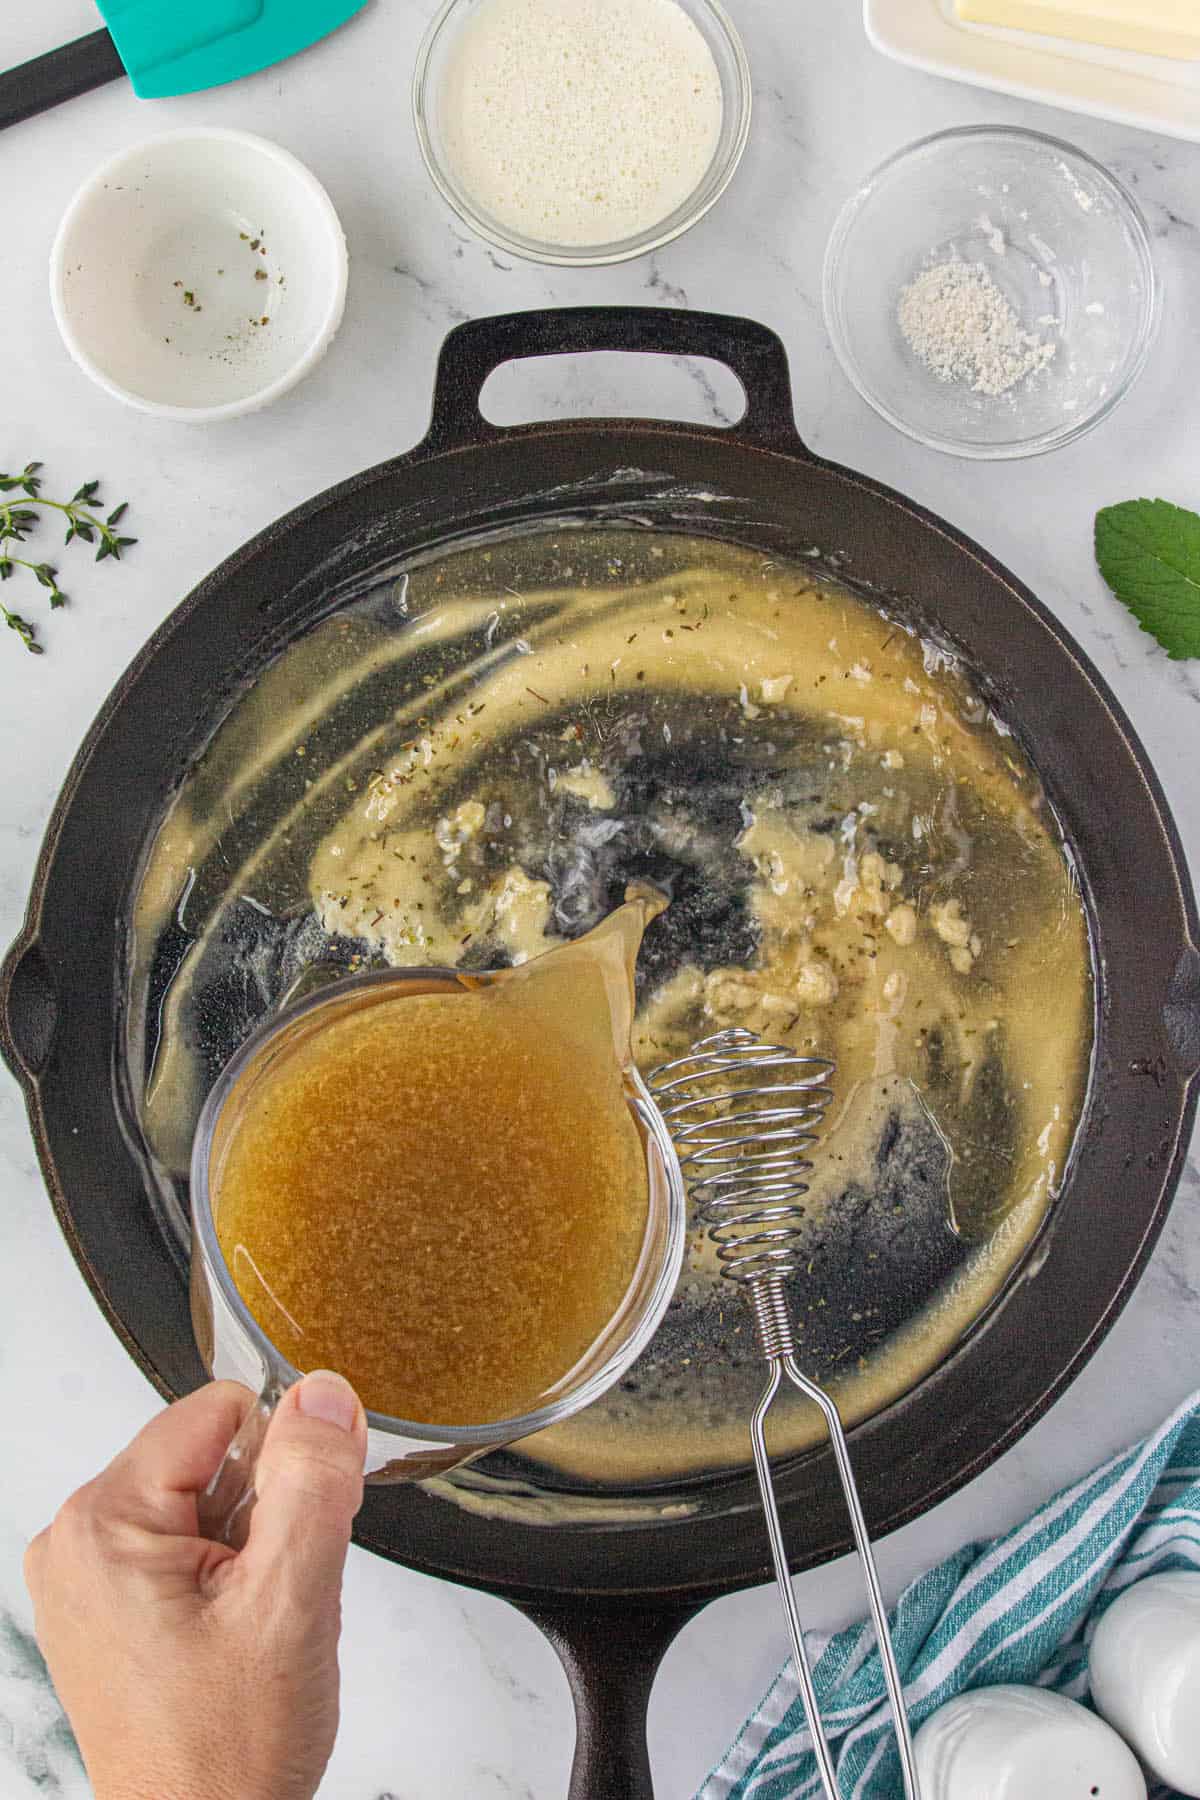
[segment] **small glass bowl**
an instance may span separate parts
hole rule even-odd
[[[446,0],[429,27],[418,53],[412,89],[414,121],[419,146],[431,179],[447,204],[474,233],[497,247],[526,260],[567,267],[613,264],[656,250],[694,226],[721,196],[736,170],[747,141],[751,114],[751,79],[746,55],[735,27],[718,0],[676,0],[704,37],[716,65],[722,90],[722,122],[716,147],[704,176],[686,201],[645,231],[634,236],[602,244],[570,245],[538,240],[517,234],[479,207],[454,174],[446,148],[439,110],[447,61],[458,33],[485,0]]]
[[[1131,196],[1100,163],[1066,143],[1030,130],[967,126],[931,136],[897,153],[866,178],[840,213],[827,246],[823,283],[826,326],[844,370],[861,395],[891,424],[929,447],[975,459],[1015,458],[1055,449],[1083,435],[1118,406],[1145,365],[1157,325],[1160,297],[1147,224]],[[902,290],[924,270],[955,256],[983,268],[1008,299],[1024,329],[1058,346],[1049,362],[1000,395],[980,394],[964,383],[939,379],[918,357],[902,335],[897,310]]]

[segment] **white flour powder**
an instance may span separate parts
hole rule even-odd
[[[1045,367],[1056,353],[1057,345],[1024,329],[1013,308],[981,263],[969,263],[957,256],[926,269],[901,291],[897,317],[908,345],[940,381],[962,383],[978,393],[992,397],[1000,396],[1031,374]]]
[[[704,37],[676,0],[482,0],[449,54],[441,99],[444,139],[450,166],[477,207],[511,231],[552,244],[583,246],[614,242],[649,229],[671,214],[697,187],[711,162],[721,130],[723,103],[718,69]]]

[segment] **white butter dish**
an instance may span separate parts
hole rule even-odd
[[[1200,142],[1200,62],[1145,54],[1067,39],[970,23],[959,17],[953,0],[864,0],[864,20],[869,41],[883,54],[922,71],[1158,133]]]

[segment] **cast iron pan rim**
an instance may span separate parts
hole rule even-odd
[[[791,464],[817,464],[847,487],[884,501],[967,555],[1047,629],[1103,703],[1144,784],[1171,853],[1172,871],[1189,937],[1197,936],[1197,917],[1178,834],[1153,767],[1108,684],[1047,608],[992,555],[920,504],[877,481],[809,452],[797,436],[789,446],[746,441],[733,429],[630,419],[589,419],[534,424],[492,432],[485,448],[534,440],[598,438],[603,449],[617,433],[677,445],[685,441],[732,447]],[[408,464],[473,458],[479,445],[427,447],[429,439],[411,451],[359,473],[269,525],[203,579],[152,635],[110,692],[76,755],[50,819],[37,864],[25,924],[0,970],[0,996],[4,995],[18,962],[37,936],[45,889],[64,819],[100,735],[157,652],[208,597],[301,520],[309,522],[356,493],[403,470]],[[1160,1197],[1134,1261],[1100,1321],[1052,1385],[985,1451],[917,1503],[902,1507],[876,1528],[878,1536],[899,1528],[975,1478],[1047,1411],[1103,1341],[1142,1272],[1160,1230],[1184,1158],[1197,1100],[1194,1081],[1186,1095],[1174,1154],[1161,1182]],[[164,1399],[174,1397],[123,1320],[116,1315],[79,1240],[51,1165],[38,1081],[21,1071],[6,1039],[0,1045],[15,1066],[29,1105],[39,1162],[60,1227],[96,1301],[123,1346]],[[565,1597],[592,1596],[606,1604],[618,1604],[622,1590],[529,1586],[406,1556],[409,1567],[538,1604],[560,1593]],[[625,1591],[645,1604],[664,1606],[686,1594],[693,1602],[747,1585],[768,1573],[763,1570],[658,1588],[632,1587]],[[395,1554],[361,1530],[356,1541],[386,1556]],[[878,1428],[888,1409],[854,1429],[854,1437]],[[942,1368],[964,1351],[970,1332]],[[452,542],[442,530],[432,541]],[[1020,1263],[1008,1279],[1019,1279]]]

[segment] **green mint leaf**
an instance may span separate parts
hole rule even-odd
[[[1173,660],[1200,657],[1200,515],[1163,500],[1140,499],[1109,506],[1098,512],[1095,523],[1095,552],[1100,571],[1111,589]]]
[[[128,503],[123,501],[107,515],[106,522],[108,526],[115,526],[119,521],[127,509]]]

